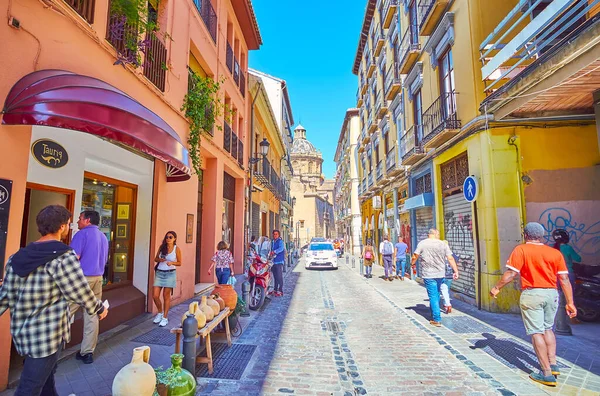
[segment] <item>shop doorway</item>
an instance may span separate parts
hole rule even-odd
[[[195,277],[195,283],[197,284],[201,283],[201,276],[202,270],[201,257],[202,225],[203,199],[203,171],[198,172],[198,194],[197,211],[196,238],[196,254]]]
[[[26,189],[25,200],[24,213],[22,225],[21,240],[20,246],[24,247],[30,243],[38,240],[41,236],[38,231],[36,223],[36,216],[43,208],[49,205],[60,205],[65,207],[72,213],[74,209],[74,201],[75,191],[33,183],[27,183]],[[71,234],[71,230],[63,242],[67,244],[70,242]]]

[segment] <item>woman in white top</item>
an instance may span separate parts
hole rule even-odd
[[[155,275],[153,291],[153,300],[158,309],[158,313],[154,319],[154,323],[158,323],[162,328],[168,324],[168,314],[170,306],[170,301],[173,290],[176,285],[176,267],[181,266],[181,250],[176,246],[177,234],[173,231],[168,231],[165,236],[155,258]],[[162,289],[164,305],[160,298]]]

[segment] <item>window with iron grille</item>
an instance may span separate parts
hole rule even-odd
[[[414,196],[419,195],[424,193],[428,193],[432,192],[431,177],[431,173],[428,173],[414,180],[415,193]]]
[[[257,203],[252,202],[252,209],[251,230],[251,236],[256,236],[257,238],[261,235],[260,228],[260,205]]]
[[[235,202],[235,178],[227,173],[228,172],[224,172],[223,177],[223,198],[231,201]]]
[[[64,1],[84,19],[89,23],[92,24],[94,23],[94,18],[95,0],[66,0]]]
[[[442,191],[444,196],[451,195],[456,192],[462,190],[464,180],[469,176],[468,157],[466,152],[445,163],[440,166],[441,179],[442,185]]]

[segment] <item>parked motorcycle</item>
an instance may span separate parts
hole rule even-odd
[[[272,265],[268,260],[263,260],[263,258],[255,252],[252,252],[252,262],[248,270],[248,281],[250,284],[249,308],[252,310],[257,310],[263,305],[266,296],[271,287],[271,279],[272,277],[270,269]]]
[[[574,271],[577,276],[574,288],[574,301],[577,308],[577,318],[582,321],[589,322],[600,320],[600,265],[584,265],[574,263]]]

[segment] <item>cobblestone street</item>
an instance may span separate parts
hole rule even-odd
[[[432,328],[427,321],[429,313],[425,290],[415,282],[411,280],[386,282],[378,278],[382,271],[377,265],[374,269],[374,278],[367,280],[360,276],[357,259],[355,268],[341,260],[338,271],[306,271],[301,260],[295,271],[286,273],[285,297],[267,300],[266,306],[245,322],[243,334],[233,342],[249,349],[249,358],[242,362],[239,379],[224,379],[217,374],[219,366],[232,363],[216,356],[214,378],[208,378],[199,364],[197,394],[224,395],[292,394],[347,395],[369,394],[442,395],[541,395],[545,394],[584,395],[600,394],[600,380],[596,345],[575,337],[568,339],[570,354],[560,361],[562,374],[557,388],[542,387],[532,383],[527,377],[531,369],[538,367],[530,344],[495,327],[490,319],[484,323],[475,318],[469,307],[456,301],[454,313],[443,316],[443,328]],[[115,373],[130,360],[132,348],[143,344],[132,340],[156,327],[146,321],[100,345],[93,365],[85,365],[71,357],[59,365],[57,380],[60,395],[109,395]],[[152,348],[151,361],[152,366],[167,365],[174,345],[155,345],[148,343]],[[183,303],[171,311],[173,318],[180,317],[187,304]],[[504,328],[507,332],[514,315],[504,316]],[[563,338],[558,338],[559,356],[564,349]],[[4,396],[12,395],[13,389],[0,394]],[[223,343],[222,339],[215,337],[213,343]],[[500,316],[488,313],[491,319]]]

